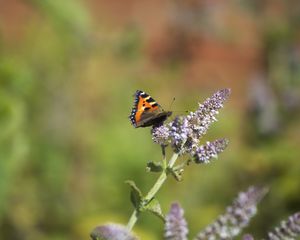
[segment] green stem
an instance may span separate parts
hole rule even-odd
[[[160,189],[167,178],[167,171],[165,168],[164,170],[159,177],[153,186],[147,194],[146,193],[145,199],[146,203],[150,201],[156,194]],[[134,211],[131,216],[127,225],[127,229],[130,231],[131,231],[137,220],[139,214],[137,210],[134,210]],[[180,154],[174,153],[170,160],[168,164],[168,167],[171,168],[173,167],[179,155]]]
[[[131,231],[133,227],[134,226],[138,219],[138,215],[139,215],[137,210],[134,210],[134,211],[131,216],[128,222],[127,227],[128,230]]]
[[[168,167],[172,168],[174,165],[179,155],[179,153],[174,153],[172,157],[169,162]]]
[[[165,170],[164,170],[159,177],[153,186],[147,194],[146,193],[145,200],[146,202],[150,201],[155,195],[159,190],[167,178],[167,175]]]
[[[167,168],[166,152],[165,151],[166,146],[165,145],[161,145],[163,158],[162,162],[164,170],[165,169]]]

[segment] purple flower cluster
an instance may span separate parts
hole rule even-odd
[[[164,146],[169,144],[169,139],[170,133],[169,129],[165,125],[161,125],[161,126],[153,128],[152,128],[151,132],[153,141],[156,143],[161,145]]]
[[[267,192],[266,188],[251,187],[245,192],[241,192],[238,196],[234,201],[232,205],[227,208],[226,213],[218,217],[218,219],[213,223],[200,232],[195,239],[199,240],[203,240],[224,239],[231,239],[239,234],[242,229],[247,226],[251,218],[255,215],[257,210],[256,206],[259,202],[265,195]]]
[[[225,149],[228,144],[228,140],[226,139],[218,139],[212,142],[208,142],[204,145],[197,147],[193,155],[196,163],[209,163],[211,158],[215,157]]]
[[[138,238],[136,237],[130,232],[128,230],[125,226],[113,223],[109,223],[109,224],[98,226],[94,229],[90,235],[90,237],[94,240],[137,240]]]
[[[178,153],[180,152],[182,153],[187,152],[189,148],[187,146],[187,140],[190,138],[192,131],[189,125],[187,118],[177,116],[169,125],[170,139],[171,144],[174,151]]]
[[[198,109],[194,112],[190,112],[187,116],[177,116],[173,121],[166,125],[159,126],[152,129],[152,137],[154,142],[165,146],[170,144],[175,152],[181,154],[187,153],[190,154],[196,163],[207,163],[211,158],[215,156],[226,148],[228,141],[224,139],[220,139],[204,145],[200,147],[200,140],[207,131],[210,125],[217,120],[216,117],[218,110],[222,108],[224,102],[230,94],[230,89],[223,89],[214,94],[203,103],[199,105]]]
[[[245,240],[254,240],[253,236],[250,234],[245,234],[242,239]]]
[[[288,218],[288,220],[284,221],[281,222],[280,226],[275,228],[274,230],[268,233],[268,235],[267,239],[272,240],[280,240],[291,239],[295,239],[300,236],[300,212],[298,212]]]
[[[188,232],[187,223],[183,215],[184,215],[184,211],[180,206],[178,203],[172,203],[170,211],[167,215],[165,219],[166,220],[165,225],[165,230],[164,239],[171,240],[187,240],[187,236]]]

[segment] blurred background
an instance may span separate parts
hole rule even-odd
[[[176,100],[171,109],[175,115],[196,109],[197,105],[218,90],[227,87],[232,89],[232,95],[219,116],[219,122],[212,125],[204,141],[222,137],[228,137],[231,143],[218,160],[208,165],[192,166],[186,169],[183,182],[179,183],[170,178],[157,195],[166,213],[172,201],[179,201],[183,207],[190,227],[191,237],[217,217],[239,192],[254,184],[270,186],[270,192],[259,207],[259,211],[246,230],[258,238],[289,215],[300,210],[300,136],[300,1],[262,0],[175,0],[159,1],[135,0],[119,1],[97,0],[0,0],[0,239],[35,240],[89,239],[89,233],[96,225],[111,222],[126,224],[133,209],[129,200],[129,188],[123,181],[130,179],[136,181],[143,192],[147,192],[157,177],[154,173],[145,173],[146,162],[161,159],[160,147],[152,143],[150,129],[134,129],[127,118],[133,103],[133,94],[138,89],[149,92],[167,111],[174,96]],[[162,239],[163,226],[159,219],[149,214],[143,214],[134,230],[144,240]]]

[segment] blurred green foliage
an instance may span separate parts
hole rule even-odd
[[[260,236],[287,215],[298,210],[300,205],[299,122],[299,113],[296,100],[299,100],[299,60],[290,57],[288,49],[295,45],[297,33],[295,16],[281,15],[282,24],[266,21],[255,8],[253,16],[268,24],[263,27],[260,41],[267,46],[264,51],[267,61],[266,73],[273,78],[267,81],[274,94],[278,109],[279,125],[275,132],[267,136],[258,131],[257,112],[250,112],[247,105],[240,104],[239,84],[232,82],[216,82],[209,86],[204,83],[189,82],[185,80],[185,67],[190,63],[183,58],[178,62],[170,64],[158,61],[158,66],[151,65],[145,47],[145,30],[137,24],[130,23],[116,29],[106,22],[95,24],[86,5],[79,1],[30,0],[25,3],[38,14],[26,26],[21,39],[14,43],[5,40],[4,33],[0,33],[0,239],[47,239],[87,239],[90,231],[96,225],[110,221],[126,224],[132,210],[129,199],[129,188],[124,182],[128,179],[135,180],[143,192],[147,191],[158,175],[145,173],[146,162],[160,160],[160,148],[151,142],[150,129],[132,129],[127,118],[132,104],[131,96],[136,89],[148,90],[166,109],[175,95],[174,114],[181,114],[180,110],[193,110],[203,100],[219,88],[231,87],[234,94],[220,115],[220,121],[213,125],[206,140],[227,136],[231,140],[228,149],[212,164],[190,168],[185,173],[183,183],[170,179],[157,196],[166,212],[172,201],[180,201],[186,212],[192,235],[212,221],[231,201],[238,192],[253,184],[270,185],[270,194],[259,208],[260,212],[250,225],[249,230]],[[139,221],[135,230],[142,239],[160,239],[162,228],[161,221],[145,213]],[[242,13],[250,6],[241,4],[249,1],[233,1]],[[289,96],[287,105],[283,102],[286,92]]]

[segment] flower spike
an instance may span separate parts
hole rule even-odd
[[[164,236],[166,240],[187,240],[187,236],[188,232],[187,223],[183,215],[184,214],[184,210],[182,209],[178,203],[173,203],[171,206],[170,212],[167,214],[166,219],[165,228],[165,232]]]
[[[216,221],[207,227],[202,231],[198,233],[198,234],[194,240],[220,239],[231,239],[239,234],[243,228],[247,226],[251,218],[256,214],[257,208],[256,206],[265,195],[267,192],[267,188],[251,187],[245,192],[239,193],[238,197],[234,200],[232,205],[227,208],[226,213],[218,217]]]
[[[158,127],[154,127],[152,130],[152,138],[154,142],[163,145],[171,144],[174,152],[182,154],[187,153],[197,160],[195,162],[207,162],[212,157],[223,151],[227,144],[227,141],[223,140],[218,140],[199,147],[200,140],[205,134],[211,124],[217,120],[216,117],[218,110],[222,108],[224,102],[230,94],[230,89],[224,89],[219,91],[218,91],[200,105],[195,112],[191,112],[186,116],[177,116],[173,121],[166,125],[162,125]]]

